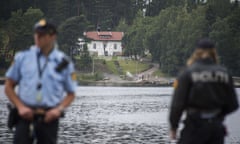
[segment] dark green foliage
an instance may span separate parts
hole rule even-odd
[[[42,18],[46,18],[58,26],[59,26],[59,38],[58,40],[60,48],[64,50],[65,52],[69,52],[71,48],[75,47],[78,38],[81,37],[84,31],[92,30],[96,30],[98,24],[101,28],[101,30],[107,30],[114,29],[119,23],[120,19],[124,19],[127,24],[131,24],[134,18],[135,12],[139,10],[134,7],[134,0],[66,0],[10,0],[6,1],[0,1],[0,30],[1,36],[0,43],[1,49],[4,49],[4,51],[1,50],[0,55],[2,56],[9,52],[13,52],[28,48],[29,46],[33,44],[33,39],[32,37],[33,33],[32,28],[35,22]]]
[[[166,8],[160,9],[160,13],[156,15],[154,14],[145,16],[137,15],[132,25],[128,29],[125,35],[124,44],[126,46],[125,53],[126,55],[137,56],[145,56],[141,53],[147,49],[151,53],[153,61],[159,62],[161,70],[166,73],[172,75],[176,75],[179,70],[184,67],[187,60],[193,51],[196,41],[201,38],[210,36],[212,38],[217,42],[218,50],[220,57],[221,63],[227,66],[233,75],[239,75],[240,71],[240,63],[239,59],[240,55],[240,48],[238,43],[240,39],[240,23],[239,19],[240,9],[237,4],[232,4],[227,0],[210,0],[206,3],[197,3],[194,1],[189,0],[181,1],[168,1],[166,4]]]
[[[82,51],[80,53],[80,59],[78,64],[77,65],[79,66],[79,70],[83,72],[90,72],[92,69],[92,61],[93,59],[91,58],[89,53],[88,50],[87,44],[85,44]]]
[[[77,41],[79,37],[83,37],[84,30],[85,31],[92,27],[91,26],[89,22],[86,19],[84,15],[80,15],[82,16],[77,16],[69,18],[62,23],[59,27],[59,34],[58,39],[60,46],[60,48],[66,52],[68,52],[68,51],[71,47],[75,46]]]
[[[20,9],[15,12],[12,12],[11,17],[8,21],[5,22],[4,29],[1,29],[7,33],[6,37],[9,37],[9,41],[7,46],[8,50],[11,50],[16,51],[24,49],[29,48],[29,46],[33,44],[33,26],[36,22],[38,20],[43,17],[44,14],[43,13],[40,9],[36,9],[30,8],[25,12],[24,12]]]
[[[102,31],[109,30],[115,30],[125,32],[123,43],[125,55],[130,56],[136,59],[145,56],[145,52],[149,51],[152,56],[152,60],[160,63],[160,67],[163,72],[174,75],[184,66],[187,59],[193,51],[196,40],[202,37],[210,37],[216,41],[221,63],[227,66],[233,75],[240,75],[240,46],[238,43],[240,40],[240,12],[239,3],[230,4],[229,0],[210,0],[206,3],[201,3],[200,0],[2,0],[0,3],[0,55],[4,56],[5,54],[28,48],[33,43],[32,36],[32,25],[39,19],[44,17],[52,21],[58,25],[59,34],[58,39],[60,48],[66,52],[68,52],[76,46],[77,39],[83,36],[83,31],[94,30],[99,26]],[[88,52],[81,53],[81,68],[90,69]],[[143,9],[147,10],[144,17]]]
[[[146,18],[136,18],[136,21],[134,21],[133,26],[129,28],[128,32],[126,35],[127,40],[125,40],[127,49],[126,50],[127,54],[143,56],[144,48],[148,48],[148,49],[152,55],[153,61],[156,61],[160,63],[160,66],[163,72],[170,74],[176,74],[178,70],[182,67],[192,51],[195,41],[199,38],[203,36],[206,25],[205,14],[205,8],[201,7],[198,8],[189,13],[185,7],[173,6],[168,8],[161,11],[159,15],[152,18],[144,17]]]
[[[239,43],[240,39],[240,18],[239,20],[240,14],[240,10],[239,8],[234,10],[231,14],[223,19],[218,18],[214,24],[213,25],[213,29],[210,34],[211,37],[216,41],[217,41],[218,52],[220,56],[220,59],[221,63],[228,67],[230,71],[233,75],[237,75],[239,76],[240,71],[239,66],[240,68],[240,58],[239,60],[240,54],[240,47]]]

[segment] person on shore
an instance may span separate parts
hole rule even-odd
[[[196,48],[194,52],[190,58],[187,63],[188,67],[180,74],[174,83],[174,88],[175,88],[170,108],[169,120],[170,122],[170,138],[176,140],[177,136],[176,134],[181,117],[184,111],[186,113],[186,117],[184,121],[184,127],[181,132],[180,137],[178,141],[179,144],[224,144],[224,137],[226,134],[226,130],[223,124],[224,118],[230,113],[237,110],[239,106],[236,93],[234,87],[232,78],[227,71],[225,67],[219,65],[217,59],[217,55],[215,45],[211,40],[207,39],[202,39],[197,43]]]
[[[30,49],[20,52],[15,55],[14,61],[6,73],[5,92],[8,98],[17,110],[18,118],[15,124],[14,140],[14,144],[31,144],[35,142],[39,144],[57,144],[57,134],[59,122],[59,118],[62,116],[64,109],[70,105],[75,98],[76,80],[76,76],[73,64],[66,56],[64,53],[59,50],[56,41],[57,31],[55,25],[43,19],[35,24],[34,29],[34,37],[35,45],[31,46]],[[18,84],[18,90],[16,93],[14,89]]]

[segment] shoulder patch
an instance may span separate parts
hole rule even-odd
[[[176,79],[173,84],[173,87],[176,89],[178,86],[178,80]]]
[[[11,63],[11,66],[14,65],[15,61],[14,59]]]
[[[77,80],[77,77],[76,72],[73,72],[71,75],[72,80],[75,81]]]

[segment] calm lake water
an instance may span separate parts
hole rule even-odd
[[[61,144],[164,144],[169,143],[168,130],[168,124],[167,120],[170,100],[173,89],[165,87],[163,88],[124,87],[78,87],[77,96],[73,104],[67,110],[65,118],[61,119],[60,126],[58,143]],[[3,86],[0,86],[0,144],[11,144],[12,134],[6,127],[6,119],[8,113],[6,107],[7,100],[3,91]],[[240,144],[240,110],[227,118],[226,123],[228,126],[229,135],[226,140],[226,144]],[[237,90],[240,95],[240,89],[237,89]]]

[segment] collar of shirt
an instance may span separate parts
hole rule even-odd
[[[54,45],[54,46],[50,53],[48,57],[48,60],[52,61],[50,60],[55,60],[56,59],[58,46],[55,44]],[[40,49],[39,47],[35,46],[32,48],[35,49],[38,54],[41,53]],[[41,55],[42,55],[43,54],[41,54]]]
[[[208,64],[214,64],[215,63],[213,59],[211,58],[203,58],[205,59],[200,59],[196,61],[197,63]]]

